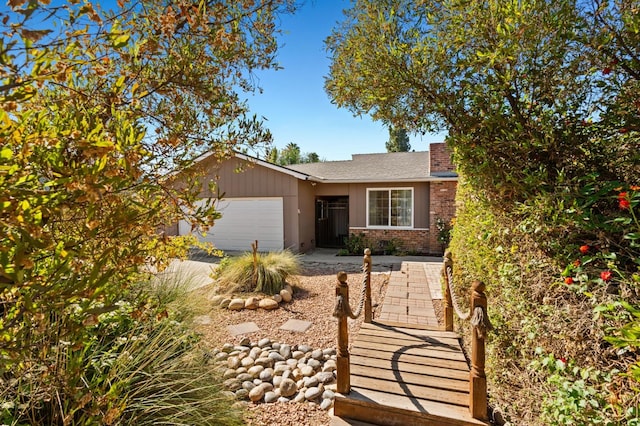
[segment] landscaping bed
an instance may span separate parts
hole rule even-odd
[[[350,304],[355,310],[359,301],[362,278],[362,273],[358,265],[335,265],[314,263],[304,264],[302,274],[294,277],[291,283],[295,287],[292,302],[280,304],[279,308],[274,310],[254,309],[245,309],[241,311],[233,311],[215,306],[199,322],[197,329],[203,336],[203,343],[211,349],[222,348],[225,343],[239,344],[245,336],[256,342],[265,338],[292,345],[307,345],[315,349],[336,348],[337,321],[332,315],[335,305],[336,272],[343,270],[349,274],[350,294]],[[327,411],[314,404],[289,402],[283,403],[261,403],[244,402],[248,406],[247,425],[329,425],[330,419]],[[379,273],[373,272],[371,281],[372,301],[375,308],[382,301],[388,280],[388,273]],[[230,334],[226,327],[252,321],[259,328],[257,332],[235,336]],[[304,333],[283,330],[279,328],[290,319],[312,322],[310,328]],[[349,331],[351,340],[357,334],[363,319],[363,314],[356,320],[349,320]],[[205,287],[194,292],[197,297],[206,298],[211,296]]]

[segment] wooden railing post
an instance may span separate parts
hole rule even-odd
[[[350,389],[350,355],[348,349],[348,318],[344,311],[338,315],[338,331],[337,354],[337,392],[344,394],[349,393]],[[347,281],[347,274],[342,271],[337,274],[338,281],[336,285],[336,298],[341,297],[344,304],[349,304],[349,291]]]
[[[453,290],[450,285],[450,276],[453,272],[453,263],[451,251],[447,251],[445,254],[444,264],[442,270],[442,278],[445,283],[444,306],[444,313],[445,331],[453,331],[454,327],[453,322],[453,306],[452,297],[451,293]]]
[[[372,267],[371,254],[371,250],[367,247],[364,252],[363,267],[366,279],[365,309],[365,313],[364,320],[365,323],[372,323],[372,310],[371,287],[371,271]]]
[[[485,284],[479,281],[475,281],[472,286],[471,303],[471,310],[473,317],[477,317],[476,309],[481,308],[483,312],[481,316],[482,322],[477,324],[472,320],[471,353],[470,388],[470,412],[473,418],[483,420],[488,420],[487,407],[487,387],[485,371],[485,342],[486,330],[484,324],[487,307],[487,299],[485,293]]]

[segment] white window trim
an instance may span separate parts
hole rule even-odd
[[[366,199],[366,229],[379,229],[402,230],[414,229],[415,203],[415,193],[413,187],[383,187],[379,188],[367,188]],[[411,226],[386,226],[370,225],[369,220],[370,220],[369,211],[369,195],[371,191],[389,191],[389,200],[391,200],[391,196],[390,191],[395,190],[411,190]],[[389,221],[391,218],[391,203],[389,203]]]

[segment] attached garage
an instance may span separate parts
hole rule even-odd
[[[252,243],[258,239],[259,251],[269,251],[282,250],[284,246],[284,222],[283,197],[270,197],[268,198],[230,198],[219,201],[217,207],[222,215],[206,235],[198,235],[201,240],[212,243],[217,248],[227,251],[250,251]],[[179,235],[186,235],[190,233],[190,225],[185,221],[180,221],[179,226]]]

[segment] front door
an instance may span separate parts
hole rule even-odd
[[[316,199],[316,237],[317,247],[332,248],[340,248],[344,247],[344,239],[348,237],[349,221],[348,197],[340,196],[342,197],[320,197]]]

